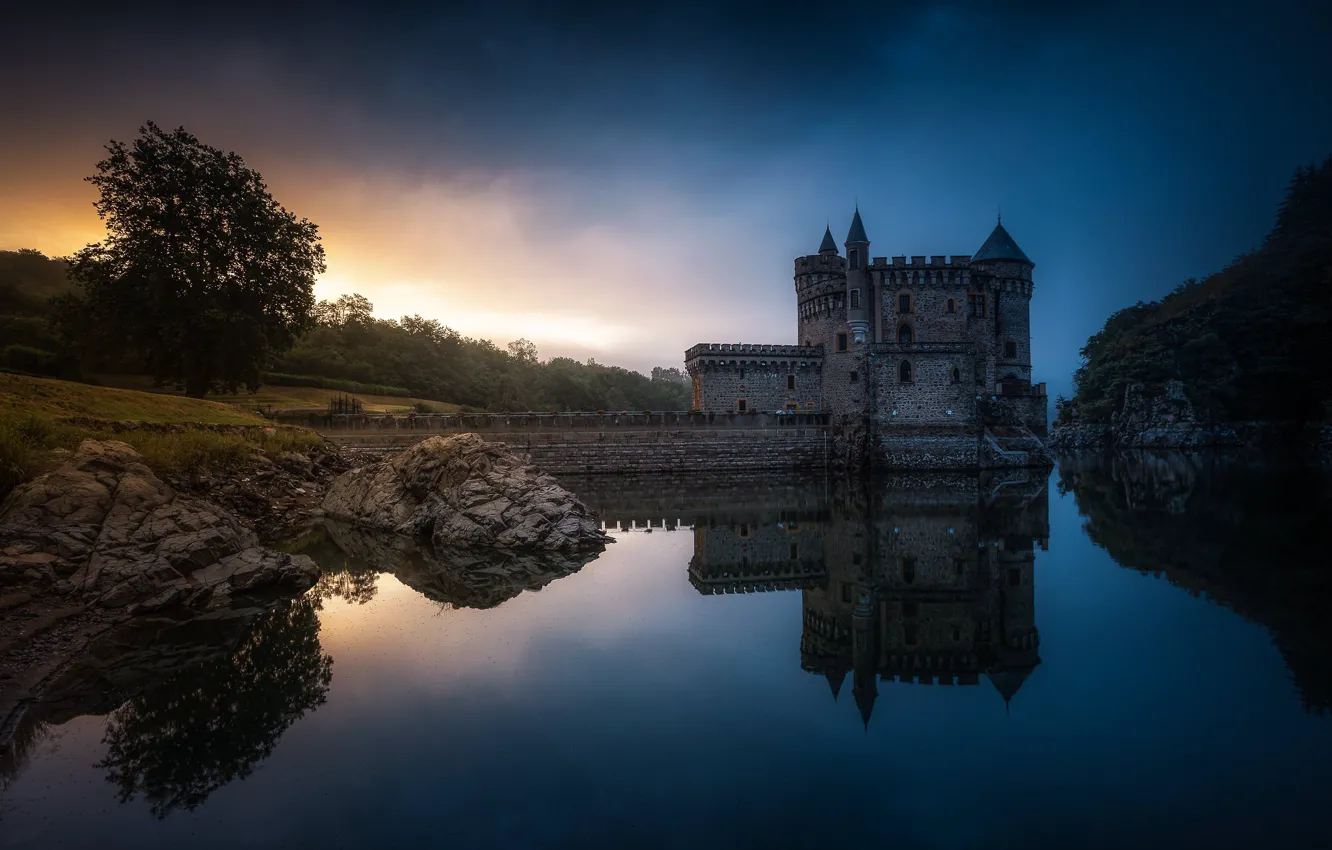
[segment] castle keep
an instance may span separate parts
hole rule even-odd
[[[974,255],[869,257],[870,241],[857,208],[841,255],[828,228],[817,253],[795,259],[794,278],[797,306],[796,345],[701,343],[686,351],[686,365],[693,382],[693,408],[717,416],[779,411],[825,416],[837,443],[836,458],[845,465],[884,468],[974,469],[1048,464],[1044,449],[1047,401],[1044,384],[1032,384],[1029,310],[1034,266],[1000,222]]]

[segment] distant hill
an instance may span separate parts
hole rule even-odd
[[[58,295],[73,293],[76,289],[67,276],[67,264],[63,259],[47,257],[38,250],[23,249],[16,251],[0,251],[0,315],[45,315],[49,313],[49,300]]]
[[[1174,378],[1181,381],[1199,416],[1213,422],[1298,420],[1309,421],[1332,418],[1332,369],[1327,362],[1332,339],[1332,161],[1331,157],[1321,165],[1296,170],[1272,230],[1259,250],[1240,256],[1226,268],[1201,281],[1187,280],[1159,302],[1142,302],[1113,314],[1081,351],[1085,363],[1075,372],[1075,398],[1057,402],[1059,420],[1106,424],[1122,402],[1127,384],[1142,383],[1152,392]]]

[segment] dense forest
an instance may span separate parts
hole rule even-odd
[[[266,379],[269,383],[323,386],[336,390],[410,396],[449,402],[483,410],[603,410],[686,409],[689,398],[687,376],[678,368],[654,368],[650,377],[622,368],[558,357],[541,361],[534,344],[520,339],[502,349],[489,341],[466,337],[436,321],[415,316],[390,321],[373,317],[373,305],[361,295],[320,302],[315,309],[315,326],[299,338],[292,349],[271,362]],[[32,250],[0,251],[0,367],[24,373],[88,380],[97,373],[141,371],[141,367],[116,351],[88,351],[62,317],[62,304],[78,290],[67,278],[67,262]]]
[[[1127,384],[1142,383],[1150,391],[1159,390],[1167,380],[1180,379],[1199,416],[1211,421],[1332,419],[1332,371],[1327,366],[1328,341],[1332,339],[1332,157],[1320,165],[1297,169],[1278,211],[1275,225],[1259,249],[1238,257],[1227,268],[1200,281],[1189,279],[1160,301],[1137,304],[1113,314],[1082,350],[1083,364],[1074,374],[1075,397],[1057,401],[1060,421],[1107,422],[1121,404]]]

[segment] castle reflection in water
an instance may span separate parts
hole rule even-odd
[[[802,669],[825,677],[836,699],[850,677],[854,700],[868,726],[882,682],[964,686],[988,681],[1008,703],[1039,664],[1039,635],[1035,624],[1034,551],[1048,546],[1048,496],[1044,476],[1016,472],[1007,477],[952,475],[896,476],[871,482],[805,482],[799,487],[774,483],[737,493],[715,492],[712,499],[636,505],[622,493],[614,508],[607,498],[603,515],[610,526],[650,526],[632,515],[660,511],[694,527],[694,552],[688,567],[691,584],[703,594],[798,591],[802,594],[803,626],[799,652]]]

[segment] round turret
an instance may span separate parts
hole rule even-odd
[[[797,298],[798,327],[797,344],[803,346],[823,346],[825,351],[833,350],[837,329],[844,327],[846,291],[846,262],[838,253],[829,228],[827,228],[818,253],[796,258],[794,262],[794,282]]]

